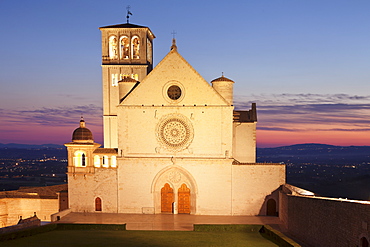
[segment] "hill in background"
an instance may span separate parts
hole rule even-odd
[[[370,146],[337,146],[321,144],[299,144],[295,145],[273,148],[257,148],[257,162],[265,162],[282,163],[286,164],[287,176],[287,183],[309,190],[323,196],[364,200],[370,200]]]
[[[298,144],[294,145],[272,148],[257,148],[257,162],[268,162],[281,163],[279,162],[301,164],[307,163],[314,164],[353,164],[370,163],[370,146],[338,146],[322,144]]]

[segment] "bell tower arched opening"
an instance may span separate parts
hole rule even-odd
[[[117,45],[117,37],[115,36],[110,36],[109,39],[109,58],[112,59],[116,59],[118,58]]]

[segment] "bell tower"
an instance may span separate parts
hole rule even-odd
[[[98,28],[102,31],[102,72],[103,94],[103,112],[104,134],[104,148],[118,148],[117,110],[116,106],[120,103],[119,86],[118,82],[126,78],[130,78],[136,81],[141,81],[153,68],[153,41],[155,37],[148,27],[137,25],[129,23],[129,19],[127,17],[127,23],[102,27]]]

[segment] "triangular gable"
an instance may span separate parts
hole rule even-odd
[[[229,105],[225,99],[209,85],[205,79],[179,54],[176,49],[172,49],[163,59],[143,81],[122,101],[120,105],[200,105],[205,105],[210,106],[214,105],[223,106]],[[183,97],[179,100],[175,102],[168,99],[166,88],[174,82],[182,86],[183,92],[182,91]]]

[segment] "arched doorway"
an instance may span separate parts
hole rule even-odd
[[[267,216],[277,216],[276,203],[277,202],[273,199],[269,199],[267,202]]]
[[[173,209],[172,204],[173,206],[174,199],[173,190],[167,182],[161,190],[161,212],[170,213],[172,213]]]
[[[360,247],[361,246],[362,247],[369,247],[369,243],[367,239],[365,238],[367,237],[362,237],[360,241],[361,243]]]
[[[181,214],[190,214],[190,189],[185,185],[187,184],[182,184],[180,188],[178,190],[178,213]]]
[[[95,200],[95,211],[102,211],[102,202],[100,197],[97,197]]]
[[[155,213],[171,213],[169,212],[178,213],[182,213],[178,211],[179,204],[183,204],[179,198],[178,192],[184,192],[184,188],[180,189],[181,185],[186,186],[185,188],[191,193],[187,197],[189,202],[185,204],[189,211],[182,212],[185,213],[196,214],[196,204],[197,194],[198,188],[195,180],[189,172],[183,168],[175,165],[171,165],[170,167],[167,167],[158,172],[154,178],[153,181],[151,190],[154,195],[154,201]],[[166,192],[170,194],[164,195],[163,193]],[[180,193],[180,197],[184,197],[182,196],[185,195]],[[174,207],[175,207],[174,202],[176,203],[176,211]],[[164,209],[165,206],[168,209]]]

